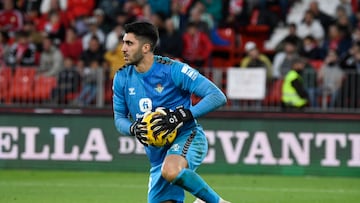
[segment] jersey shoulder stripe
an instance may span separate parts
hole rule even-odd
[[[131,65],[124,64],[126,65],[124,65],[119,68],[118,68],[117,72],[121,71],[129,67]]]
[[[166,65],[172,65],[174,62],[175,61],[167,57],[161,56],[156,55],[155,57],[154,55],[154,59],[156,63],[158,63]]]

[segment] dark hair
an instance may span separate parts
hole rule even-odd
[[[297,29],[297,25],[295,23],[291,23],[290,22],[289,27],[293,27],[293,28]]]
[[[138,40],[142,40],[146,41],[150,44],[152,52],[153,51],[154,51],[156,45],[159,37],[159,34],[157,29],[153,24],[146,22],[132,22],[134,23],[129,23],[124,26],[125,33],[133,33],[136,37]]]
[[[198,24],[195,22],[191,21],[187,23],[186,27],[189,28],[193,27],[197,28]]]
[[[304,58],[300,57],[295,57],[292,61],[292,68],[295,64],[299,64],[299,63],[303,64],[307,63],[305,62],[306,60]]]

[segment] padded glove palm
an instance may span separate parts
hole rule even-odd
[[[164,131],[166,133],[163,135],[163,139],[164,138],[176,129],[180,128],[184,123],[193,119],[193,117],[191,111],[182,107],[179,107],[174,111],[163,107],[159,107],[154,111],[162,113],[158,116],[157,117],[152,119],[150,122],[154,122],[154,125],[150,128],[153,130],[155,135],[160,133],[160,132]]]

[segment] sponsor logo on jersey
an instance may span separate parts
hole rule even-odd
[[[161,84],[157,84],[157,86],[158,87],[154,88],[158,93],[163,93],[161,92],[165,89],[164,88]]]
[[[139,101],[139,107],[141,112],[145,112],[153,110],[152,109],[152,100],[149,98],[141,98]]]
[[[135,95],[136,93],[135,92],[135,88],[131,87],[127,89],[129,90],[129,95]]]
[[[183,65],[181,72],[185,74],[193,80],[195,80],[197,78],[198,74],[198,72],[194,69],[187,65],[185,65],[184,67]]]

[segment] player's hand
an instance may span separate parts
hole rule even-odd
[[[181,106],[182,107],[178,107],[175,111],[162,107],[158,107],[155,111],[155,112],[159,112],[162,114],[150,120],[152,124],[154,121],[154,125],[150,128],[155,131],[154,132],[155,135],[159,134],[160,132],[165,131],[165,133],[163,137],[164,138],[169,134],[176,129],[180,128],[184,123],[193,119],[193,116],[190,110],[186,109],[185,109]]]
[[[147,133],[147,129],[146,124],[145,122],[141,122],[141,120],[136,120],[138,121],[133,122],[131,126],[130,127],[130,133],[131,135],[136,137],[139,141],[141,143],[145,146],[148,146],[148,139],[146,135]]]

